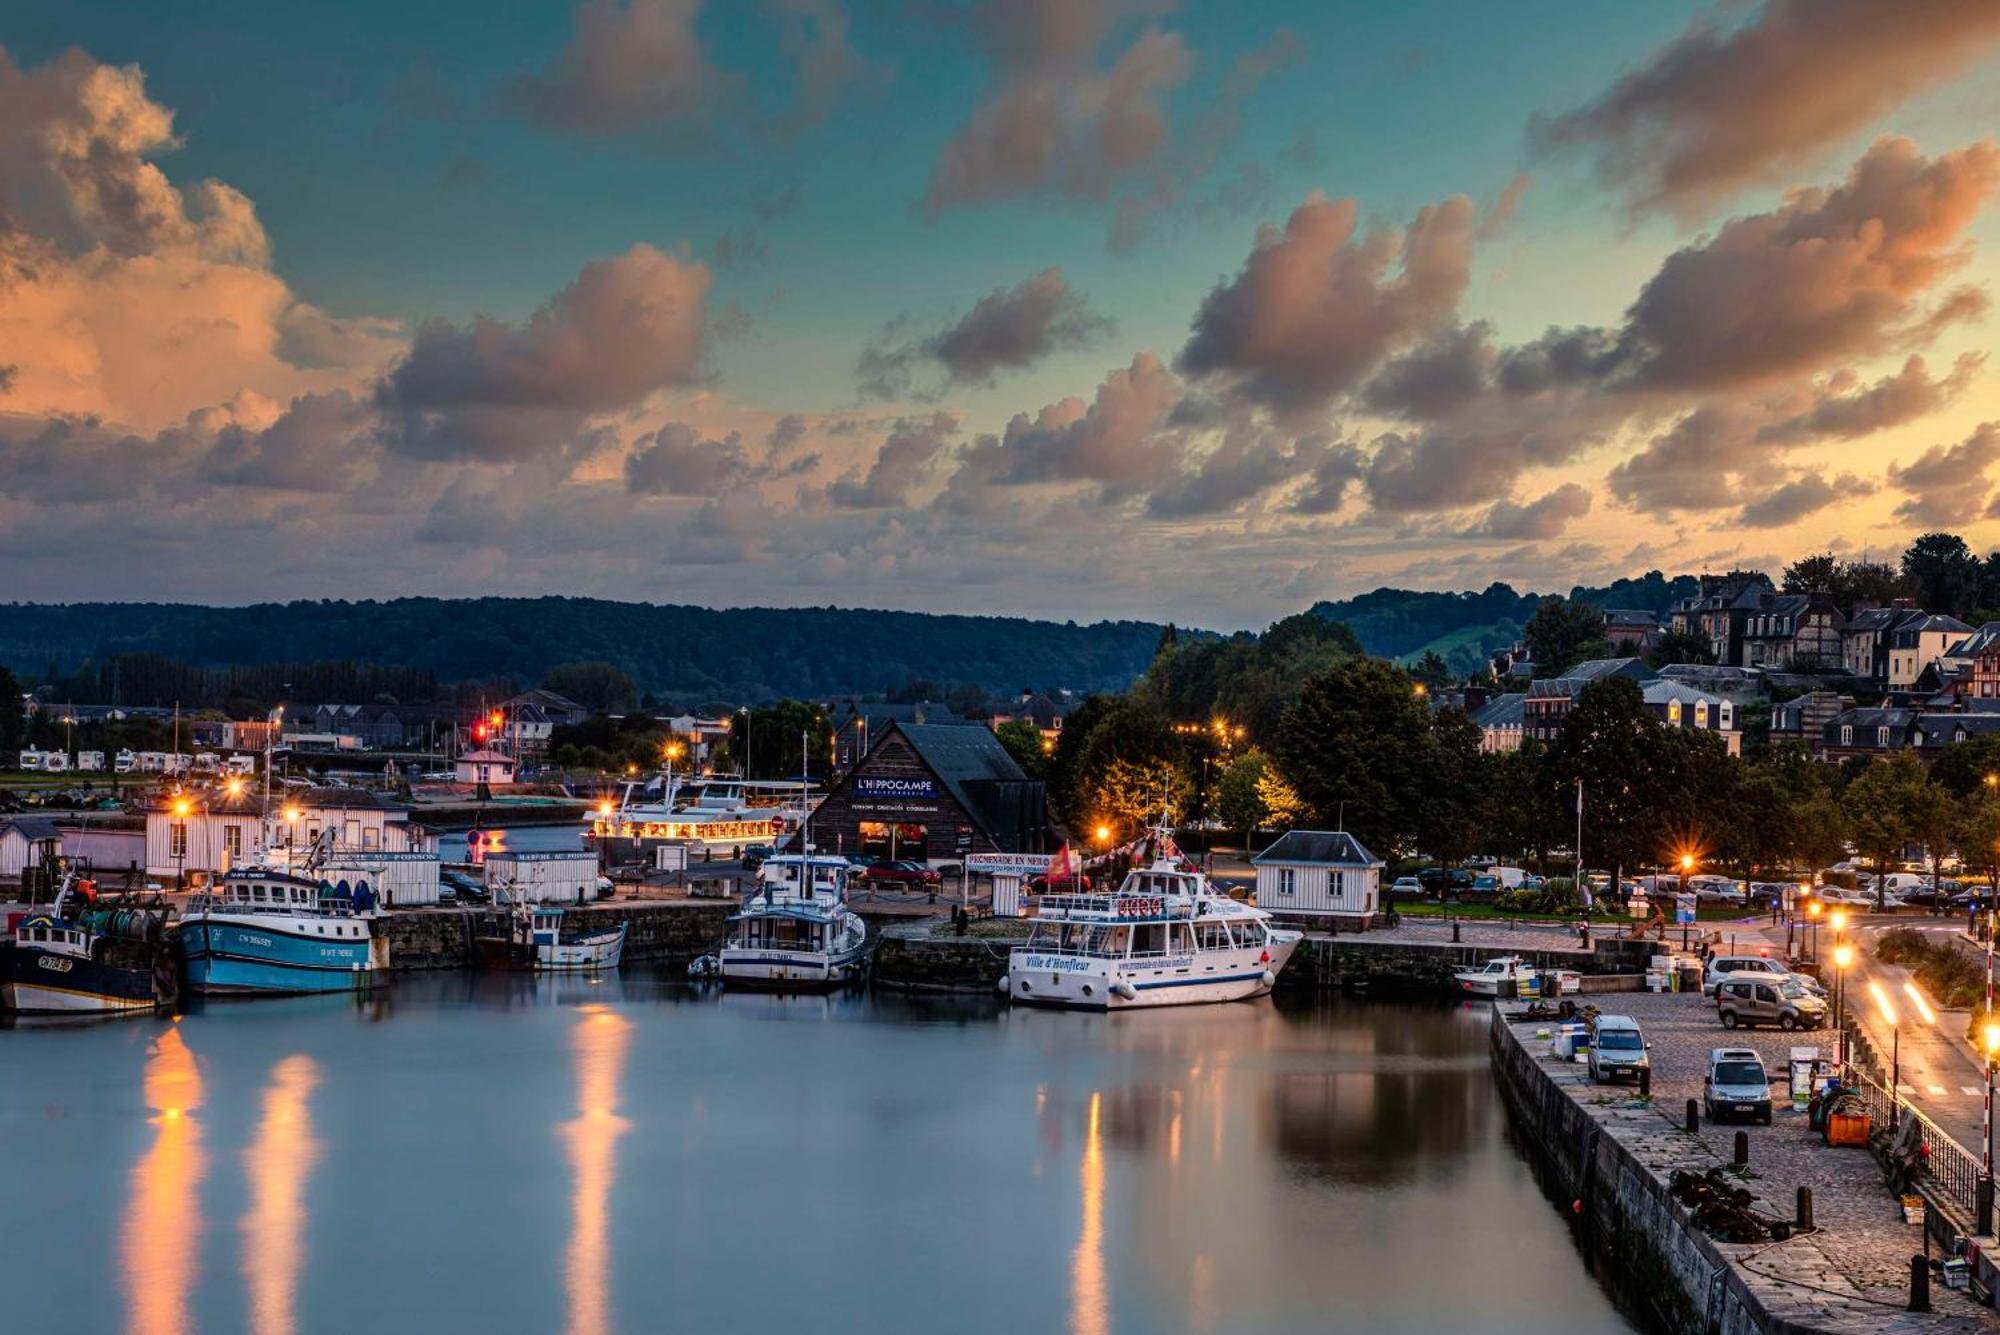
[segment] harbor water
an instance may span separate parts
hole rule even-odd
[[[693,992],[667,974],[585,979],[471,974],[401,976],[381,995],[210,1003],[178,1018],[17,1027],[0,1035],[0,1141],[8,1152],[0,1246],[13,1276],[5,1328],[24,1332],[552,1332],[751,1331],[912,1332],[1565,1331],[1629,1330],[1587,1273],[1561,1222],[1510,1145],[1488,1060],[1486,1012],[1335,1001],[1251,1003],[1105,1016],[854,995],[802,998]]]

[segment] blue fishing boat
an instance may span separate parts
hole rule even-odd
[[[181,919],[179,942],[190,988],[202,994],[286,994],[367,990],[387,976],[388,938],[377,933],[376,897],[368,883],[335,882],[277,867],[250,865],[224,873],[213,892],[196,896]]]

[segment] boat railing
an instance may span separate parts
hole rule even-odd
[[[1056,893],[1039,895],[1035,901],[1038,912],[1046,914],[1089,914],[1108,921],[1136,921],[1165,918],[1193,918],[1196,908],[1194,901],[1173,897],[1108,894],[1081,894]]]

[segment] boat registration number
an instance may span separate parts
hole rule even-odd
[[[244,943],[251,946],[268,948],[273,944],[269,938],[260,936],[245,934],[243,938]]]
[[[71,971],[73,962],[67,959],[43,956],[37,961],[40,968],[59,973],[66,973]]]

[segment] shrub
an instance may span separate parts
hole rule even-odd
[[[1875,953],[1882,962],[1908,967],[1935,1007],[1954,1009],[1983,1007],[1985,991],[1984,962],[1967,952],[1959,949],[1949,940],[1935,941],[1924,934],[1904,927],[1883,932],[1876,942]]]

